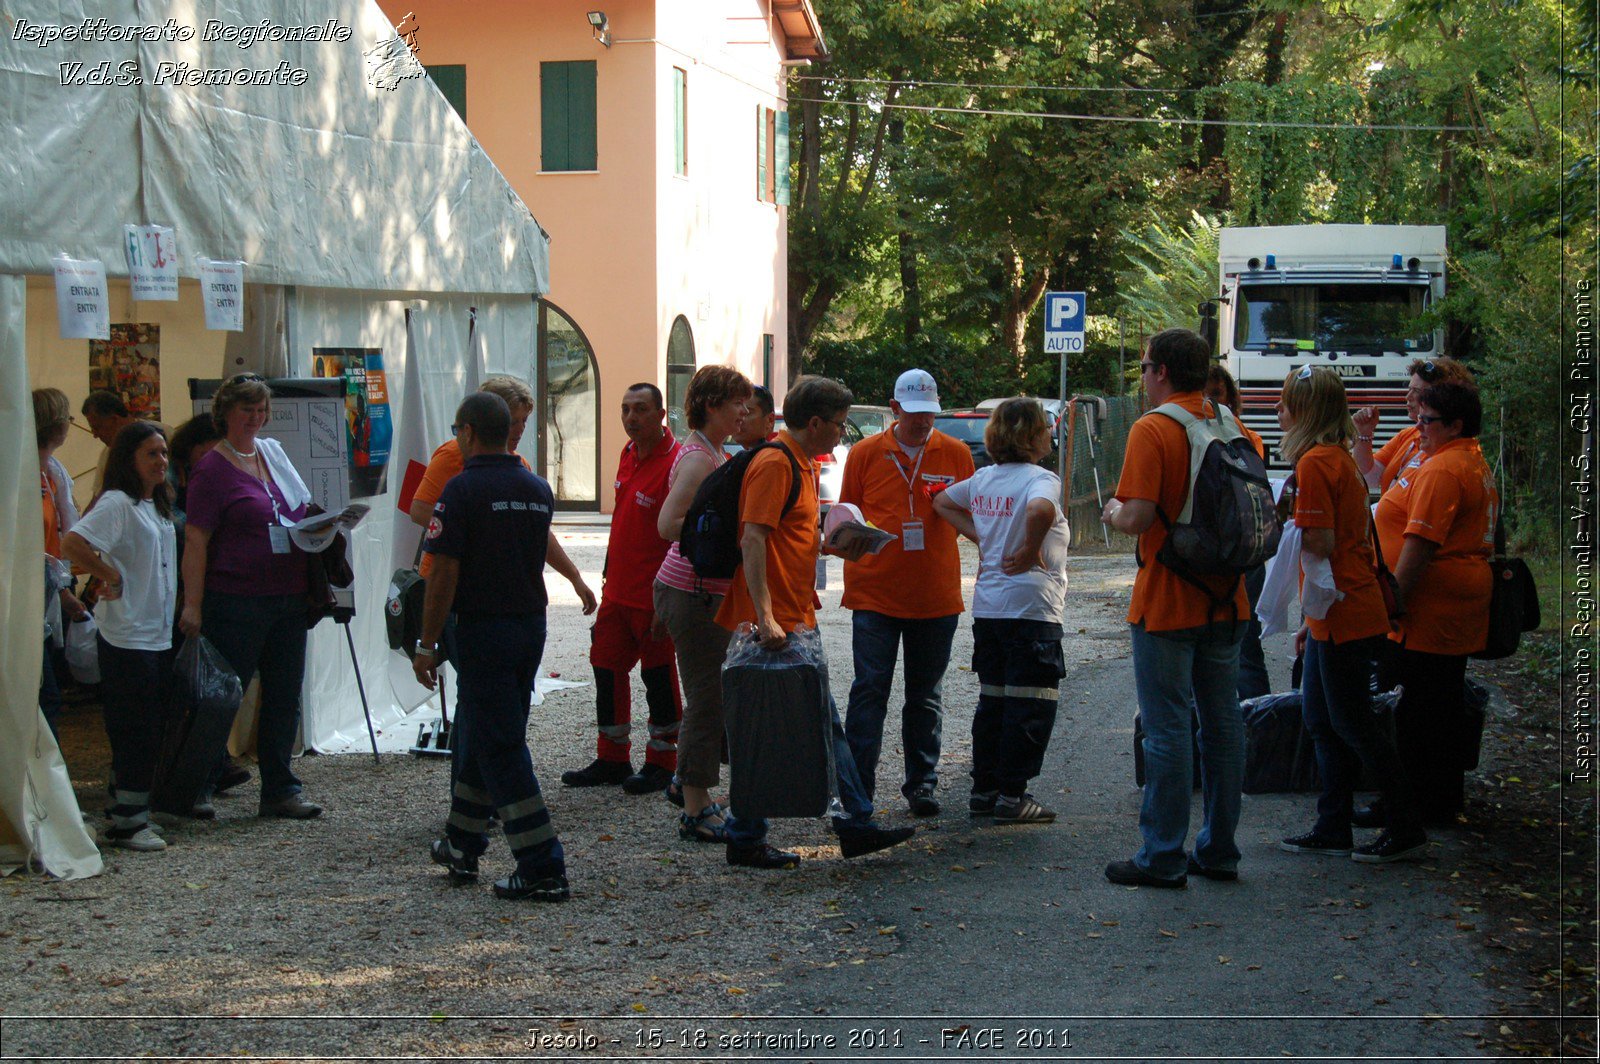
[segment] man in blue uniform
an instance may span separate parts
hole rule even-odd
[[[569,897],[562,847],[544,805],[525,738],[533,687],[545,640],[547,595],[542,575],[546,562],[571,582],[587,614],[596,610],[595,597],[550,531],[554,498],[548,483],[528,471],[506,450],[511,412],[500,396],[480,391],[460,405],[453,430],[465,461],[464,470],[443,488],[425,534],[426,549],[434,561],[425,596],[421,635],[412,664],[419,681],[431,690],[437,681],[438,640],[448,613],[455,614],[458,681],[456,732],[460,763],[444,838],[432,843],[432,860],[447,867],[452,880],[475,882],[491,813],[498,813],[517,868],[493,886],[500,898],[555,902]]]

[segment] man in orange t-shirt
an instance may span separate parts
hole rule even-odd
[[[777,446],[767,446],[754,456],[744,473],[739,502],[741,563],[715,621],[730,631],[746,621],[754,624],[754,636],[769,650],[781,649],[796,626],[816,626],[816,564],[820,548],[817,470],[813,455],[828,453],[839,444],[853,395],[835,379],[801,377],[785,396],[785,430],[779,433]],[[835,805],[832,822],[845,858],[860,856],[901,843],[915,832],[912,828],[884,829],[872,822],[873,802],[863,786],[832,697],[824,662],[820,677],[831,717],[836,778],[841,808]],[[727,857],[729,864],[768,869],[796,867],[800,856],[768,845],[766,819],[739,816],[736,807],[725,820],[729,838]],[[793,506],[788,503],[795,476],[801,477]],[[729,715],[742,709],[730,700]]]
[[[1186,431],[1176,420],[1151,410],[1131,428],[1116,497],[1106,505],[1101,519],[1120,532],[1137,536],[1139,564],[1129,612],[1137,696],[1144,729],[1146,778],[1140,824],[1144,844],[1131,860],[1110,863],[1104,873],[1113,883],[1183,888],[1190,872],[1213,879],[1236,879],[1240,853],[1233,839],[1240,814],[1245,737],[1236,686],[1240,643],[1250,611],[1243,582],[1233,577],[1203,578],[1224,601],[1219,614],[1208,595],[1158,560],[1170,520],[1180,513],[1188,493],[1190,457]],[[1190,329],[1167,329],[1151,337],[1139,368],[1152,407],[1171,402],[1200,417],[1214,412],[1203,394],[1210,360],[1209,344]],[[1200,719],[1200,748],[1204,777],[1204,823],[1196,838],[1193,856],[1186,856],[1193,769],[1191,718],[1196,710]]]
[[[899,645],[905,645],[905,697],[900,724],[906,775],[901,789],[915,816],[935,816],[941,809],[935,796],[942,724],[941,688],[962,606],[961,568],[956,529],[933,512],[934,494],[973,475],[974,463],[968,446],[932,427],[940,408],[936,384],[927,372],[913,368],[899,376],[891,405],[895,420],[888,430],[862,440],[849,451],[839,501],[857,506],[869,523],[898,537],[879,552],[846,565],[843,607],[852,610],[854,673],[844,727],[866,791],[872,796]]]

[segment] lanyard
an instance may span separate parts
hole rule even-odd
[[[908,486],[908,506],[911,518],[915,518],[915,495],[917,479],[923,459],[926,455],[929,444],[925,443],[919,451],[909,476],[901,464],[899,455],[892,452],[888,454],[897,471]]]

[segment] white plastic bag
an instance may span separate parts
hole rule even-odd
[[[1265,637],[1286,633],[1289,629],[1289,606],[1297,594],[1302,534],[1291,517],[1284,525],[1278,551],[1267,563],[1263,589],[1257,601],[1256,614],[1262,625],[1261,635]]]
[[[91,613],[83,621],[75,621],[68,625],[64,653],[73,678],[80,684],[95,685],[101,681],[97,641],[97,626]]]

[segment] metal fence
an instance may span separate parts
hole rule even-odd
[[[1107,536],[1099,519],[1104,502],[1112,497],[1120,477],[1129,430],[1141,413],[1139,395],[1104,397],[1105,411],[1102,417],[1091,404],[1075,402],[1070,406],[1066,424],[1064,444],[1067,475],[1063,478],[1065,497],[1063,505],[1071,527],[1073,547],[1105,544]],[[1127,546],[1115,532],[1108,537],[1113,547]]]

